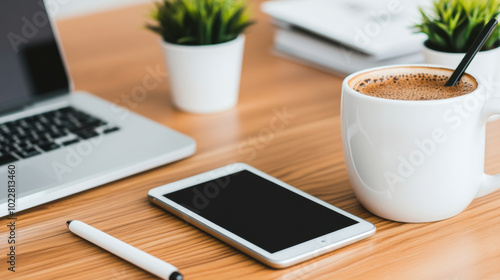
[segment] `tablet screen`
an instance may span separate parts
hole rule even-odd
[[[164,195],[167,198],[185,207],[203,217],[263,249],[271,254],[324,235],[358,223],[358,222],[263,178],[249,171],[245,170]]]

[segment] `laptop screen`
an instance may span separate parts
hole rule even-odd
[[[69,82],[62,59],[48,16],[43,0],[0,0],[0,112],[22,106],[51,97],[69,92]]]

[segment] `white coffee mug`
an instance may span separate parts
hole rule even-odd
[[[349,86],[349,81],[358,76],[372,71],[384,69],[385,74],[400,68],[421,67],[431,69],[439,67],[430,65],[398,65],[369,69],[352,74],[343,81],[341,106],[342,136],[344,155],[350,181],[356,196],[366,209],[380,217],[403,222],[430,222],[444,219],[457,215],[465,209],[474,198],[488,194],[500,187],[500,175],[491,176],[484,173],[485,127],[488,117],[500,114],[500,98],[486,98],[486,87],[479,81],[476,89],[472,92],[458,97],[436,100],[421,100],[417,101],[384,99],[359,93]]]

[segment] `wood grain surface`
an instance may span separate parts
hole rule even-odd
[[[500,192],[477,199],[460,215],[440,222],[420,224],[404,224],[381,219],[365,210],[355,198],[347,177],[341,145],[340,116],[340,95],[342,78],[284,60],[272,55],[272,27],[269,19],[259,11],[259,1],[254,1],[252,7],[259,23],[248,29],[239,103],[236,108],[222,113],[207,115],[188,114],[175,110],[169,99],[168,80],[164,80],[140,102],[124,102],[135,87],[140,86],[149,69],[166,71],[158,37],[142,28],[151,5],[132,7],[58,22],[60,33],[76,88],[88,91],[193,137],[198,142],[198,150],[192,157],[19,213],[17,225],[18,246],[17,273],[8,272],[6,263],[7,243],[6,218],[0,220],[1,230],[0,252],[2,261],[0,279],[156,279],[152,275],[114,256],[70,233],[64,224],[67,219],[78,219],[177,266],[187,279],[435,279],[450,280],[473,279],[500,279]],[[349,246],[287,269],[275,270],[265,266],[148,202],[147,193],[149,189],[234,162],[245,162],[304,191],[375,224],[378,230],[374,236]],[[487,172],[500,172],[500,121],[488,124],[486,160]],[[285,111],[290,115],[280,131],[272,131],[271,119]]]

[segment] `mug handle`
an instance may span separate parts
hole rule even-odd
[[[484,173],[481,179],[481,183],[476,197],[480,197],[488,194],[500,188],[500,174],[494,175],[489,175]],[[489,117],[495,115],[500,115],[500,98],[492,98],[486,100],[486,104],[483,106],[482,113],[482,123],[485,125]]]

